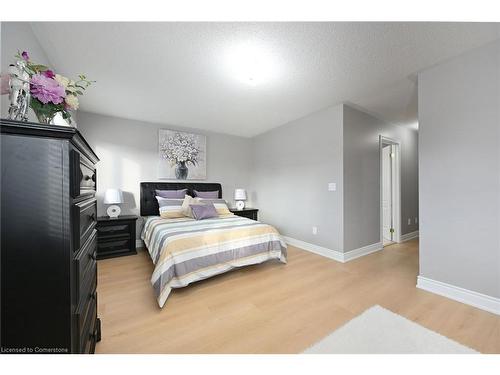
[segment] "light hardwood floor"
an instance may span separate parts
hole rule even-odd
[[[99,315],[102,321],[102,340],[97,346],[96,353],[299,353],[371,306],[378,304],[465,345],[484,353],[500,353],[500,318],[493,314],[415,288],[418,269],[418,240],[404,243],[388,246],[384,250],[344,264],[289,246],[288,265],[273,262],[244,268],[173,291],[163,310],[158,307],[149,281],[153,267],[146,251],[140,251],[138,255],[99,261],[98,268]]]

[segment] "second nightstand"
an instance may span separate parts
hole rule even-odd
[[[131,215],[124,215],[116,218],[111,218],[107,216],[98,217],[97,222],[97,259],[102,259],[136,254],[136,224],[137,216]]]
[[[258,209],[252,208],[245,208],[241,210],[239,210],[235,208],[230,208],[230,212],[234,213],[234,214],[239,216],[248,218],[254,220],[258,221]]]

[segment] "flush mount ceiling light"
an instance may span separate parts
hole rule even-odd
[[[260,43],[244,43],[239,45],[229,48],[225,57],[225,65],[227,70],[232,78],[251,86],[255,86],[268,83],[275,79],[278,74],[277,64],[276,59],[270,50]]]

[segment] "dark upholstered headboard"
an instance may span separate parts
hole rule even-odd
[[[219,194],[219,198],[222,198],[222,188],[220,183],[196,183],[174,182],[140,182],[140,216],[150,216],[159,215],[159,208],[158,203],[155,197],[155,190],[178,190],[188,188],[187,194],[194,197],[194,190],[201,191],[213,191],[218,190]]]

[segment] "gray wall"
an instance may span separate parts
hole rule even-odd
[[[158,181],[158,130],[162,128],[189,131],[190,129],[123,119],[84,112],[79,112],[78,119],[78,128],[87,140],[101,160],[97,165],[98,173],[98,211],[100,215],[104,214],[106,208],[102,203],[102,195],[106,189],[115,187],[123,190],[126,203],[122,207],[122,213],[139,214],[139,182],[144,181]],[[248,138],[227,135],[193,130],[193,132],[207,135],[207,179],[202,182],[221,182],[224,198],[233,203],[233,194],[236,187],[248,188],[250,197],[253,191],[249,187],[252,158],[251,153],[252,141]]]
[[[475,50],[423,72],[419,76],[420,213],[421,217],[420,242],[420,272],[422,276],[495,297],[500,297],[500,91],[500,41]]]
[[[14,62],[17,51],[28,51],[31,59],[41,64],[50,65],[49,61],[46,55],[35,36],[28,22],[1,22],[1,51],[0,53],[1,69],[2,74],[7,73],[8,66]],[[1,117],[6,119],[8,112],[8,108],[9,104],[8,99],[8,95],[3,95],[0,100],[1,102]],[[30,108],[30,120],[37,120]]]
[[[342,246],[342,104],[312,114],[253,138],[254,154],[254,167],[252,175],[252,187],[255,192],[255,203],[260,210],[259,214],[262,220],[275,226],[284,235],[331,249],[341,251]],[[337,182],[337,191],[333,192],[327,190],[329,182]],[[312,226],[318,226],[317,236],[312,234]]]
[[[380,242],[380,211],[379,134],[401,142],[401,193],[402,235],[419,230],[415,220],[418,216],[418,135],[415,130],[387,124],[370,115],[346,105],[338,105],[312,114],[284,125],[254,138],[254,158],[252,178],[252,188],[255,192],[254,200],[259,208],[261,219],[275,226],[286,236],[338,251],[347,251]],[[328,191],[328,182],[337,182],[337,192]],[[313,235],[312,226],[318,227],[318,233]]]
[[[343,117],[344,121],[343,160],[344,164],[344,252],[380,242],[380,170],[379,147],[379,134],[401,142],[401,233],[404,234],[419,230],[414,218],[418,218],[418,134],[415,130],[385,123],[368,114],[345,104]],[[407,225],[410,218],[411,224]]]

